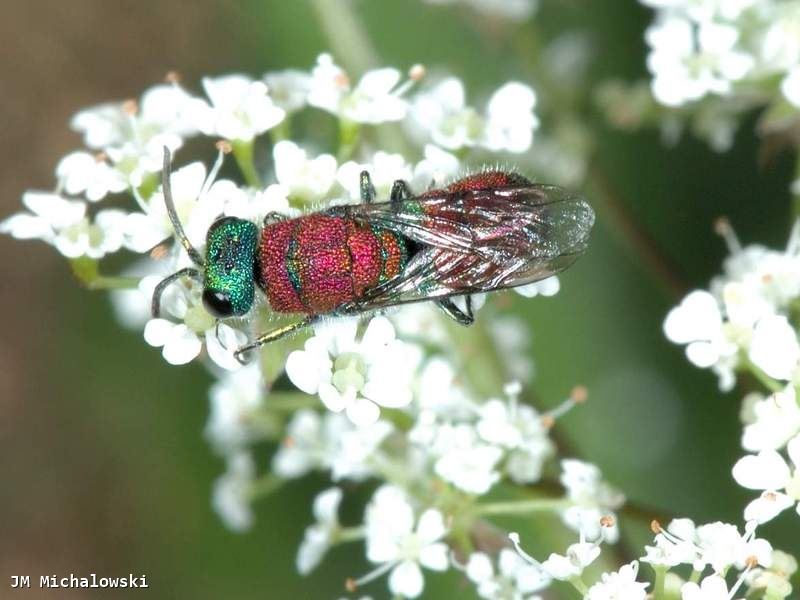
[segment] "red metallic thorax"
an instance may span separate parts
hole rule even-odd
[[[267,225],[262,229],[259,247],[259,265],[257,271],[257,282],[265,292],[272,309],[278,312],[320,314],[331,312],[343,304],[357,299],[368,289],[400,273],[407,259],[405,244],[399,236],[387,230],[368,227],[348,218],[315,214]]]
[[[455,193],[480,190],[498,189],[516,187],[523,187],[531,184],[530,180],[516,173],[496,170],[491,170],[472,174],[453,182],[443,189],[449,193]],[[442,193],[442,189],[435,189],[422,194],[421,197],[436,196]]]

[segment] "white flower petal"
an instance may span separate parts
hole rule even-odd
[[[330,536],[328,531],[318,526],[311,526],[305,530],[303,541],[298,549],[296,560],[296,568],[301,575],[306,575],[312,571],[322,560],[330,545]]]
[[[401,75],[397,69],[391,68],[382,68],[373,70],[366,72],[357,85],[357,89],[367,94],[376,95],[387,93],[399,82]]]
[[[320,384],[319,374],[313,367],[314,362],[312,357],[308,351],[292,351],[287,358],[285,368],[286,373],[291,382],[298,388],[304,392],[310,394],[316,394]]]
[[[542,564],[543,569],[552,577],[559,580],[566,581],[582,572],[581,568],[566,557],[552,552],[550,555]]]
[[[421,594],[424,586],[423,576],[420,568],[415,562],[409,561],[403,561],[393,569],[389,577],[389,588],[392,593],[408,598],[416,598]]]
[[[422,542],[428,544],[435,542],[442,538],[446,534],[446,529],[441,511],[433,509],[427,509],[420,517],[417,529],[418,534]]]
[[[797,335],[785,316],[769,316],[762,319],[756,324],[748,353],[750,360],[759,367],[768,375],[776,379],[790,380],[800,358],[800,345],[797,339]]]
[[[712,366],[719,360],[720,356],[716,347],[708,342],[700,341],[688,343],[686,350],[686,356],[691,363],[701,368],[707,368]]]
[[[800,433],[789,441],[787,445],[787,451],[790,458],[794,466],[795,470],[800,470]]]
[[[584,568],[592,563],[600,554],[599,544],[585,543],[572,544],[568,549],[568,554],[580,567]]]
[[[319,383],[318,392],[320,399],[328,409],[336,413],[340,412],[352,404],[352,397],[355,393],[351,391],[349,394],[341,394],[334,386],[327,382]]]
[[[370,353],[377,352],[394,340],[395,336],[394,328],[389,319],[383,316],[376,316],[371,319],[363,335],[361,344],[363,353],[368,356]]]
[[[196,334],[184,324],[178,324],[173,329],[162,350],[162,355],[169,364],[178,365],[186,364],[198,356],[202,348],[202,343]]]
[[[759,490],[773,490],[782,489],[786,484],[790,476],[789,468],[782,456],[778,452],[771,450],[765,450],[756,455],[749,455],[740,459],[733,467],[733,476],[737,483],[745,488]]]
[[[449,565],[448,550],[447,545],[441,542],[437,542],[426,546],[421,549],[419,553],[419,561],[422,566],[432,570],[443,571],[447,570]]]
[[[220,324],[219,329],[219,340],[215,328],[208,330],[205,335],[206,348],[209,356],[215,364],[228,371],[235,371],[240,369],[242,365],[234,356],[235,350],[246,343],[247,339],[244,333],[224,324]]]
[[[669,340],[675,343],[685,344],[697,340],[708,340],[715,337],[721,325],[721,316],[717,300],[709,292],[697,290],[690,293],[681,301],[680,305],[669,312],[664,323],[664,333]]]
[[[720,576],[715,574],[704,578],[700,586],[692,582],[688,582],[681,587],[681,596],[682,600],[729,600],[728,589],[725,579]]]
[[[50,224],[41,217],[36,216],[25,213],[17,213],[0,222],[0,232],[9,234],[17,239],[39,239],[48,240],[53,237],[53,230]]]
[[[158,318],[156,319],[150,319],[146,324],[144,330],[144,339],[150,346],[159,347],[164,346],[170,336],[175,324],[170,321],[165,319]]]
[[[760,497],[750,502],[745,509],[744,514],[745,521],[756,521],[760,524],[766,523],[794,504],[794,502],[788,495],[778,492],[768,491],[763,493]]]
[[[491,561],[486,553],[477,552],[470,555],[469,559],[466,566],[466,574],[471,581],[478,583],[491,579],[494,575],[494,569]]]
[[[334,487],[326,490],[317,495],[314,501],[313,508],[313,514],[318,521],[325,523],[335,523],[338,519],[337,515],[339,506],[342,498],[342,489]]]
[[[795,66],[783,80],[781,84],[781,90],[788,101],[796,107],[800,109],[800,66]]]
[[[540,295],[547,297],[555,295],[560,289],[560,282],[557,276],[552,276],[545,279],[526,285],[513,288],[516,293],[528,298]]]
[[[380,416],[380,408],[373,402],[365,398],[358,398],[354,401],[349,403],[346,407],[346,413],[348,417],[356,426],[365,427],[373,424],[377,422]]]

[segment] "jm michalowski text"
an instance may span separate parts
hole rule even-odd
[[[38,577],[38,588],[148,588],[146,576],[129,574],[125,576],[115,577],[105,577],[92,573],[85,576],[70,574],[66,576],[50,575],[42,575]],[[32,579],[30,575],[13,575],[11,579],[11,588],[30,588]],[[32,581],[36,582],[35,576]]]

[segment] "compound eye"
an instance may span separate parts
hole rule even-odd
[[[202,295],[203,304],[211,315],[218,318],[230,317],[235,313],[229,296],[227,293],[206,289]]]

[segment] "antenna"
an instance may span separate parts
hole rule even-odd
[[[164,145],[164,158],[162,176],[162,187],[166,209],[176,235],[187,252],[191,260],[200,268],[204,268],[204,262],[198,251],[193,247],[186,234],[178,217],[172,196],[170,179],[171,175],[171,155],[168,148]]]

